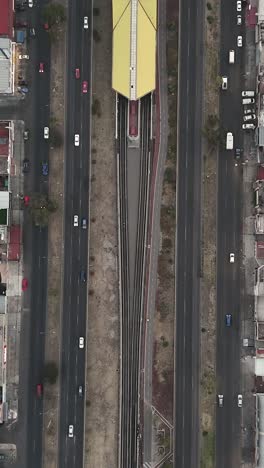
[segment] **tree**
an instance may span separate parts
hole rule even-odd
[[[48,198],[47,194],[36,193],[31,196],[29,204],[29,210],[32,216],[33,221],[36,226],[44,227],[48,225],[50,215],[56,211],[57,207],[56,203]]]
[[[50,361],[46,363],[44,367],[44,373],[43,378],[44,382],[46,382],[52,385],[56,383],[58,375],[58,369],[57,365],[54,361]]]
[[[62,23],[66,21],[65,7],[62,5],[58,3],[52,3],[47,5],[44,9],[43,14],[44,21],[48,23],[50,29],[52,26],[57,25]]]

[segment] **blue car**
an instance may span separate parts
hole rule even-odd
[[[46,162],[42,162],[42,175],[44,176],[48,176],[48,163]]]
[[[232,325],[232,315],[230,314],[226,314],[225,319],[226,326],[229,327]]]

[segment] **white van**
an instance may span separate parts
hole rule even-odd
[[[229,50],[229,62],[230,64],[234,64],[235,62],[235,51],[233,50]]]
[[[242,97],[253,97],[255,96],[255,92],[253,91],[242,91]]]

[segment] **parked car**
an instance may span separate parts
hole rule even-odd
[[[237,25],[241,25],[242,23],[242,16],[241,15],[237,15]]]
[[[251,114],[255,112],[255,111],[254,107],[253,109],[244,109],[244,114],[246,115]]]
[[[224,402],[224,398],[222,394],[219,394],[218,397],[218,405],[219,407],[223,407]]]
[[[36,35],[35,28],[31,28],[30,27],[29,32],[30,37],[34,38]]]
[[[20,54],[19,57],[20,60],[24,59],[29,60],[29,55],[27,54]]]
[[[43,388],[42,384],[37,384],[36,389],[37,397],[40,398],[42,397],[43,392]]]
[[[243,117],[243,121],[246,122],[251,120],[255,120],[256,119],[256,115],[254,114],[248,114]]]
[[[43,25],[43,27],[47,32],[49,29],[49,25],[46,21]]]
[[[248,124],[243,124],[242,127],[242,129],[247,130],[253,130],[255,129],[255,125],[252,123],[246,123]]]
[[[223,90],[227,90],[228,84],[228,78],[225,76],[223,76],[222,79],[222,88]]]
[[[49,173],[48,166],[48,162],[42,162],[42,175],[44,176],[48,176],[48,171]]]
[[[242,91],[241,95],[243,96],[241,97],[253,97],[255,96],[255,92],[253,91]]]
[[[237,45],[238,47],[242,47],[243,43],[242,36],[237,36]]]
[[[44,127],[44,139],[49,139],[49,127]]]
[[[26,291],[28,288],[28,282],[27,278],[23,278],[22,281],[22,291]]]
[[[255,104],[255,99],[253,98],[245,98],[243,99],[242,100],[242,105],[248,105]]]
[[[237,0],[237,11],[240,12],[242,11],[242,4],[241,0]]]
[[[23,161],[23,168],[22,170],[24,174],[29,172],[30,170],[30,162],[28,158],[25,158]]]
[[[25,195],[23,201],[24,199],[24,204],[26,207],[29,206],[30,201],[30,197],[27,195]]]
[[[232,315],[230,314],[226,314],[225,317],[225,322],[227,327],[231,327],[232,323]]]

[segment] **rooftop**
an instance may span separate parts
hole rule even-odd
[[[13,14],[14,16],[13,8],[13,1],[11,0],[0,0],[0,35],[1,36],[9,37],[11,39],[13,36]]]

